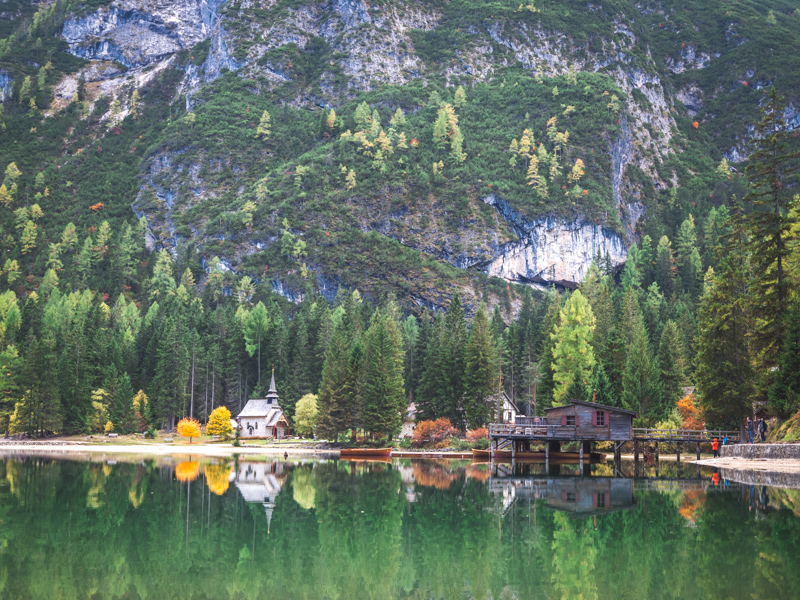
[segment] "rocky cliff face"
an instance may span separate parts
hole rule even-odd
[[[519,241],[506,243],[500,248],[498,254],[483,266],[488,275],[500,277],[511,282],[543,284],[554,283],[568,286],[582,280],[593,260],[598,256],[608,256],[612,265],[616,267],[624,263],[628,254],[625,243],[619,234],[600,225],[579,220],[570,221],[550,216],[533,219],[526,218],[509,207],[507,203],[493,194],[483,199],[486,203],[494,206],[515,231]]]
[[[321,58],[315,68],[315,81],[298,89],[297,97],[287,101],[295,105],[335,107],[357,94],[384,84],[402,84],[437,73],[454,85],[467,75],[473,80],[492,79],[500,68],[516,64],[547,77],[566,74],[571,69],[608,74],[628,96],[619,113],[620,135],[610,144],[612,197],[608,203],[617,213],[607,215],[606,223],[548,215],[522,216],[493,194],[483,200],[497,210],[498,229],[484,232],[474,223],[455,233],[420,225],[412,211],[367,215],[359,227],[377,232],[463,268],[478,268],[512,282],[573,284],[581,280],[595,255],[608,255],[614,267],[623,264],[645,210],[625,171],[634,164],[651,177],[656,188],[663,188],[674,175],[663,175],[657,168],[669,158],[677,130],[674,104],[666,78],[707,68],[720,56],[687,45],[660,70],[649,52],[638,52],[644,42],[634,14],[615,16],[610,28],[588,39],[514,20],[487,19],[464,30],[468,40],[447,63],[437,64],[416,51],[415,38],[443,25],[443,14],[426,2],[400,1],[371,6],[361,0],[333,0],[285,4],[273,0],[227,3],[223,0],[114,0],[107,7],[66,19],[62,34],[73,54],[94,61],[80,73],[101,93],[117,96],[132,80],[136,86],[161,69],[173,66],[183,69],[187,108],[192,110],[196,90],[229,69],[269,90],[293,81],[296,76],[282,52],[302,52],[313,47]],[[199,166],[180,173],[167,156],[154,158],[143,172],[143,188],[133,206],[161,232],[152,242],[171,248],[179,239],[172,217],[173,207],[193,207],[217,193],[198,178]],[[700,88],[689,80],[675,95],[693,115],[705,102]],[[176,64],[176,53],[208,40],[207,58],[201,63]],[[56,85],[57,100],[67,103],[77,84],[78,73]],[[257,231],[241,244],[241,253],[256,252],[264,241]],[[788,116],[792,127],[800,126],[798,112],[790,107]],[[741,149],[730,148],[728,157],[741,159]],[[503,229],[512,229],[517,239],[512,241]],[[0,71],[0,99],[5,93],[3,81]],[[124,74],[110,60],[129,68]],[[590,10],[603,12],[603,7],[590,5]],[[642,16],[651,9],[638,7]]]

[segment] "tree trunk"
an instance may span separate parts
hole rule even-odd
[[[193,418],[194,397],[195,385],[195,355],[194,350],[192,356],[191,378],[190,401],[190,406],[189,417]]]

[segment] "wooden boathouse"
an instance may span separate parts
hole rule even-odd
[[[710,444],[715,437],[720,441],[727,438],[728,443],[739,443],[739,433],[735,431],[711,430],[677,430],[633,428],[633,420],[637,413],[633,411],[586,401],[572,400],[568,404],[545,409],[546,417],[517,417],[514,423],[495,423],[489,425],[490,452],[493,459],[496,451],[511,451],[512,461],[518,453],[529,452],[532,444],[545,444],[545,461],[549,460],[550,452],[560,452],[562,442],[579,442],[578,456],[581,462],[590,456],[591,443],[597,441],[613,441],[614,462],[619,462],[622,444],[633,441],[635,462],[639,460],[641,444],[654,443],[656,462],[659,454],[659,443],[675,444],[677,459],[680,463],[681,444],[695,444],[698,460],[700,456],[700,444]]]
[[[490,447],[493,453],[499,449],[511,450],[513,458],[517,452],[529,451],[531,444],[545,443],[545,456],[547,461],[551,452],[560,452],[562,442],[578,441],[580,460],[586,454],[588,459],[592,441],[614,441],[614,454],[616,459],[622,444],[634,439],[633,420],[637,412],[595,403],[577,400],[571,400],[569,404],[545,409],[546,417],[517,417],[514,423],[490,424],[489,429]]]

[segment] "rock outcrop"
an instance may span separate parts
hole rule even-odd
[[[627,257],[627,249],[621,235],[599,224],[579,220],[571,221],[551,216],[546,216],[531,220],[514,211],[507,203],[493,194],[483,200],[495,207],[515,231],[519,241],[509,243],[503,246],[498,256],[487,263],[484,268],[487,273],[513,282],[546,284],[551,283],[570,286],[582,280],[593,260],[598,256],[608,256],[612,265],[616,267],[624,263]]]
[[[13,79],[6,70],[0,68],[0,102],[4,102],[11,97],[12,92],[13,88]]]

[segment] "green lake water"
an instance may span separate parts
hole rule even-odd
[[[800,598],[800,490],[742,485],[691,466],[662,465],[657,477],[652,467],[632,479],[628,463],[616,475],[611,465],[567,466],[515,465],[496,469],[463,461],[397,460],[390,463],[331,460],[223,460],[200,457],[142,458],[5,457],[0,468],[0,599],[339,599],[503,599]]]

